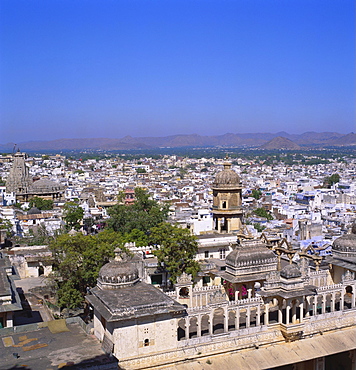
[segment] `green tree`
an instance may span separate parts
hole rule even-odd
[[[167,219],[168,215],[168,205],[161,206],[158,202],[151,199],[150,198],[146,191],[140,188],[135,188],[135,201],[132,205],[117,204],[108,210],[110,218],[108,221],[108,227],[123,234],[128,233],[135,229],[143,232],[148,233],[151,228],[156,226]]]
[[[252,189],[252,197],[256,199],[257,200],[261,198],[262,194],[262,192],[260,190]]]
[[[194,259],[198,249],[198,245],[195,236],[190,234],[189,230],[180,228],[167,223],[163,223],[158,226],[152,228],[149,236],[150,244],[160,246],[152,253],[157,257],[160,264],[164,266],[166,270],[170,273],[170,279],[172,283],[175,283],[178,276],[179,276],[184,272],[191,274],[194,278],[199,270],[199,264]]]
[[[262,208],[258,208],[253,211],[253,213],[260,217],[266,218],[268,220],[272,220],[273,218],[273,217],[265,208],[261,207]]]
[[[84,214],[84,210],[75,202],[66,202],[64,206],[64,217],[63,217],[66,223],[66,228],[69,229],[74,228],[75,230],[79,230],[81,226],[80,223],[83,218]]]
[[[6,232],[6,237],[11,237],[13,233],[12,228],[13,227],[11,222],[9,220],[2,218],[0,218],[0,230],[5,230]]]
[[[90,235],[85,236],[80,233],[75,235],[63,234],[50,243],[49,248],[52,252],[54,260],[53,267],[54,272],[52,277],[57,288],[58,304],[62,307],[73,308],[80,307],[83,302],[87,287],[95,287],[100,268],[114,256],[114,250],[118,247],[126,251],[120,234],[110,230],[106,230],[94,236]]]
[[[340,175],[336,173],[328,177],[325,177],[324,182],[324,186],[331,188],[331,186],[340,181]]]
[[[35,207],[39,209],[40,210],[52,210],[53,208],[53,200],[49,199],[44,199],[39,197],[35,197],[30,200],[29,205],[30,208]]]

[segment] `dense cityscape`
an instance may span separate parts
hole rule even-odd
[[[271,356],[281,342],[290,343],[332,331],[335,319],[343,313],[346,327],[355,325],[355,236],[351,230],[356,217],[356,159],[353,152],[344,149],[312,151],[248,151],[215,150],[207,155],[193,150],[185,155],[156,154],[152,156],[129,153],[27,154],[19,150],[0,156],[1,196],[2,296],[1,327],[14,330],[45,322],[61,325],[60,333],[78,324],[99,341],[91,344],[96,348],[98,358],[83,351],[75,363],[65,362],[67,366],[105,366],[139,369],[180,363],[180,347],[198,346],[200,350],[189,350],[191,365],[203,359],[206,364],[224,365],[223,353],[240,348],[245,358],[257,356],[251,348],[264,345]],[[346,341],[354,334],[345,332],[343,346],[334,357],[320,349],[322,357],[313,352],[298,365],[323,363],[326,369],[341,361],[345,369],[350,365],[344,354],[353,346]],[[291,362],[287,357],[257,368],[278,368]],[[7,362],[8,366],[22,362],[18,352]],[[246,366],[239,354],[230,361]],[[49,346],[40,340],[33,349]],[[167,335],[166,343],[158,339],[163,332]],[[305,326],[311,319],[316,331]],[[256,330],[262,330],[260,340],[255,337]],[[315,321],[324,319],[323,329]],[[279,336],[275,330],[277,324],[281,325]],[[217,345],[207,344],[208,336]],[[160,350],[171,355],[162,357]]]

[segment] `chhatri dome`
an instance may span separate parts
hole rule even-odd
[[[351,229],[351,233],[350,234],[346,234],[336,239],[333,243],[332,249],[333,253],[333,256],[338,257],[356,257],[356,222],[354,222]]]
[[[237,173],[231,169],[231,163],[225,161],[224,165],[224,169],[216,175],[215,180],[214,178],[213,186],[214,188],[229,187],[235,187],[239,185],[240,185],[240,179]]]

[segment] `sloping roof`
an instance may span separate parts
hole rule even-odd
[[[169,367],[170,370],[201,370],[209,368],[211,370],[231,369],[248,370],[263,370],[302,362],[338,353],[356,349],[356,328],[352,328],[328,333],[324,333],[324,335],[287,343],[283,343],[252,349],[243,350],[233,353],[225,353],[218,355],[205,357],[195,361],[186,361]],[[207,366],[206,362],[208,358],[211,363]]]

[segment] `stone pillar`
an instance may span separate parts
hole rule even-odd
[[[189,339],[189,329],[190,319],[188,315],[186,318],[185,316],[185,339]]]
[[[214,315],[213,313],[209,315],[209,335],[213,335],[213,319]]]
[[[325,314],[326,310],[326,294],[324,294],[326,293],[322,294],[322,314]]]
[[[318,301],[317,303],[318,299],[317,300],[318,296],[317,295],[313,297],[313,316],[316,316],[317,314],[317,305]]]
[[[287,326],[290,322],[290,307],[291,309],[290,305],[292,303],[288,300],[287,299],[286,308],[286,324]]]
[[[283,301],[279,299],[278,302],[278,323],[282,323],[283,319],[282,309],[283,303]]]
[[[334,312],[335,310],[335,292],[332,292],[331,299],[331,312]]]
[[[226,307],[224,309],[224,333],[228,333],[228,323],[229,313]]]
[[[341,291],[340,304],[340,309],[341,311],[344,310],[344,300],[345,296],[344,295],[344,290]]]
[[[250,306],[248,306],[246,312],[246,328],[250,327],[250,325],[251,317],[250,319],[251,311]]]
[[[257,307],[256,318],[256,326],[260,326],[260,322],[261,308],[260,304],[259,303]]]
[[[306,303],[306,313],[305,317],[309,317],[310,315],[310,299],[312,298],[308,297],[307,297],[305,301]]]
[[[297,319],[296,318],[296,301],[292,306],[292,322],[293,324],[296,323]]]
[[[202,317],[199,315],[197,318],[197,337],[201,337],[201,323]]]
[[[267,303],[266,305],[265,303],[264,319],[264,325],[269,325],[269,303]]]
[[[300,303],[299,305],[300,313],[300,318],[299,320],[301,324],[303,321],[304,311],[303,313],[304,307],[303,308],[304,297],[303,299]]]
[[[247,289],[248,293],[248,298],[250,299],[252,296],[252,289]]]
[[[217,220],[218,230],[218,232],[221,233],[221,220],[219,217]]]
[[[239,290],[237,290],[239,289],[235,290],[235,302],[239,301],[238,300]]]
[[[240,319],[239,321],[240,317],[240,312],[239,308],[236,308],[235,321],[235,330],[239,330],[239,325]]]

